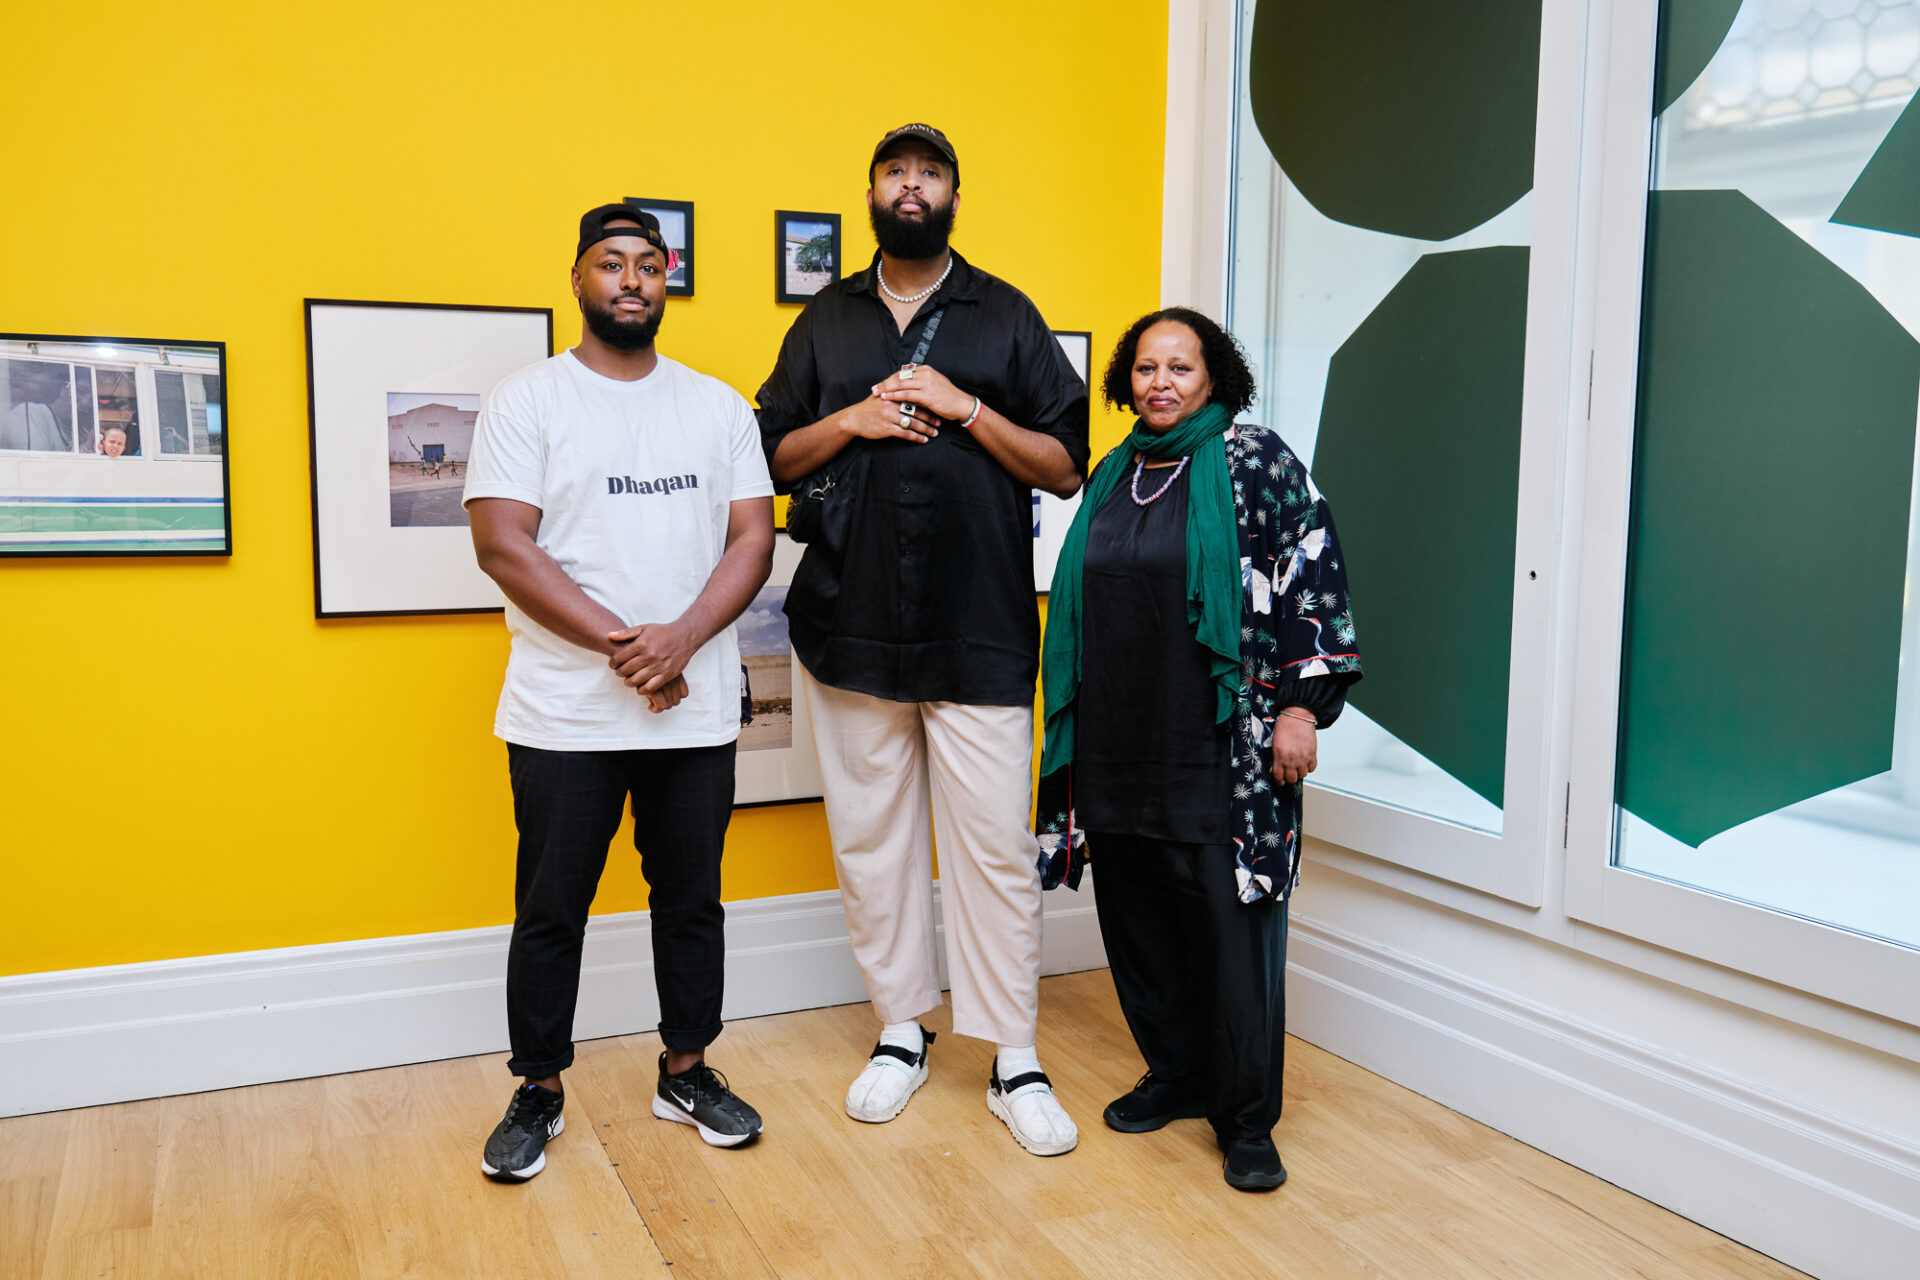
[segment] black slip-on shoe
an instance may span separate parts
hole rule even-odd
[[[488,1177],[503,1181],[526,1181],[544,1168],[546,1144],[564,1130],[563,1094],[527,1082],[516,1089],[505,1113],[485,1144],[481,1166]]]
[[[1262,1191],[1275,1189],[1285,1182],[1287,1174],[1270,1135],[1254,1139],[1238,1139],[1221,1143],[1224,1153],[1223,1177],[1229,1185],[1244,1191]]]
[[[677,1075],[667,1073],[665,1051],[659,1058],[659,1081],[651,1106],[654,1117],[695,1127],[708,1146],[729,1147],[745,1143],[760,1133],[764,1124],[758,1112],[732,1092],[724,1077],[701,1062]]]
[[[1150,1071],[1142,1076],[1131,1091],[1110,1103],[1102,1114],[1108,1128],[1127,1133],[1144,1133],[1158,1130],[1174,1119],[1204,1117],[1205,1106],[1197,1091],[1187,1082],[1157,1080]]]

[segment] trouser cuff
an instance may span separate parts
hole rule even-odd
[[[705,1027],[692,1029],[669,1028],[663,1024],[657,1029],[665,1047],[672,1052],[694,1052],[704,1049],[718,1038],[723,1028],[723,1023],[716,1021]]]
[[[563,1055],[541,1059],[524,1059],[517,1056],[509,1059],[506,1067],[511,1074],[528,1079],[543,1079],[560,1073],[574,1064],[574,1049],[570,1046]]]

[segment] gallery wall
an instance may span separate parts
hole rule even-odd
[[[1167,10],[1155,0],[1068,0],[1016,10],[966,5],[915,11],[859,0],[808,10],[754,0],[718,8],[339,3],[293,11],[189,0],[160,8],[124,3],[29,7],[10,17],[0,113],[34,125],[11,132],[0,212],[0,331],[226,341],[235,554],[229,559],[0,560],[0,855],[14,909],[0,935],[0,975],[485,926],[510,920],[513,843],[503,748],[490,731],[507,638],[498,615],[314,620],[303,297],[552,307],[560,346],[579,333],[567,275],[579,212],[628,194],[695,202],[698,296],[669,303],[660,349],[753,395],[798,308],[773,303],[771,218],[776,207],[841,213],[849,264],[872,253],[862,197],[866,155],[886,127],[923,118],[947,130],[962,158],[961,252],[1027,291],[1055,328],[1093,331],[1096,368],[1119,329],[1158,302]],[[816,803],[739,811],[728,843],[724,897],[735,901],[833,887],[824,818]],[[595,913],[644,908],[645,888],[633,855],[612,860]],[[1120,438],[1120,419],[1095,410],[1096,448]]]

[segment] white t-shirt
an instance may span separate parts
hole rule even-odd
[[[593,373],[568,351],[508,376],[492,390],[478,418],[463,500],[508,497],[540,508],[537,543],[586,594],[631,625],[677,619],[703,590],[725,547],[730,502],[773,494],[754,414],[743,397],[726,384],[663,356],[644,379],[624,382]],[[739,652],[732,625],[697,651],[684,671],[690,693],[678,706],[657,714],[611,670],[605,657],[554,635],[508,601],[505,621],[513,639],[494,732],[511,743],[556,750],[616,750],[720,745],[739,733]]]

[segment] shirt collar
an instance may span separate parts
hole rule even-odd
[[[951,250],[954,268],[945,283],[931,297],[939,305],[951,301],[977,301],[981,287],[980,275],[957,250]],[[877,249],[867,268],[846,278],[843,283],[844,291],[850,294],[866,293],[879,302],[879,269],[880,255]]]

